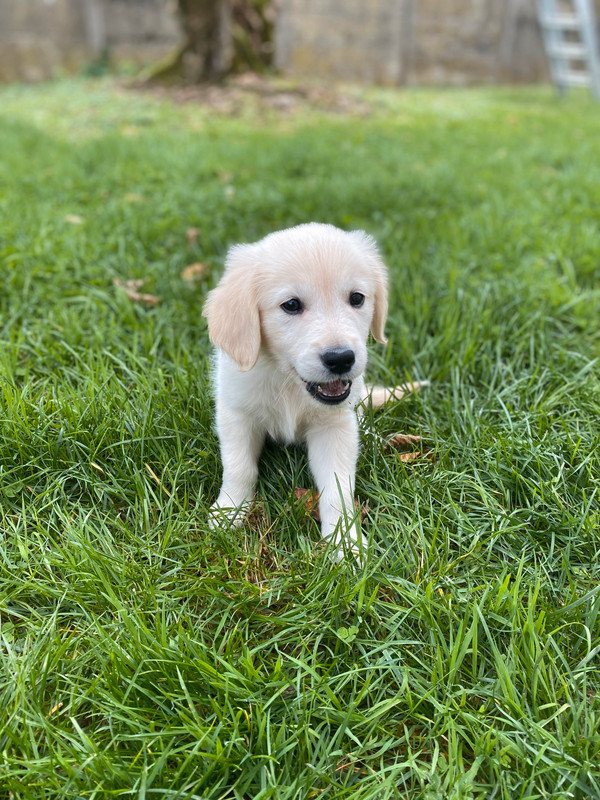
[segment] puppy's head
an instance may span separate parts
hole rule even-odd
[[[212,343],[228,354],[242,370],[252,369],[261,351],[273,359],[279,369],[294,380],[303,382],[312,396],[323,403],[334,404],[344,401],[350,392],[351,381],[364,372],[367,358],[366,343],[369,328],[376,340],[385,343],[384,326],[387,314],[387,272],[373,239],[361,231],[347,233],[329,225],[311,223],[271,234],[256,244],[235,246],[229,251],[224,275],[216,288],[209,293],[204,310]]]

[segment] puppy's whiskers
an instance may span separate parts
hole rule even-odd
[[[274,399],[276,403],[282,401],[288,389],[293,383],[293,375],[288,373],[285,377],[281,384],[277,393]]]

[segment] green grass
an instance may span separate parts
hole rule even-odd
[[[582,94],[557,100],[548,90],[369,91],[349,116],[303,107],[292,115],[263,109],[250,98],[233,116],[120,90],[103,81],[2,88],[0,99],[0,798],[131,798],[434,800],[600,797],[600,382],[600,110]],[[207,531],[207,510],[218,489],[220,470],[210,397],[210,348],[200,310],[230,244],[311,219],[367,229],[381,242],[392,278],[389,348],[372,347],[370,377],[384,382],[429,378],[431,388],[366,419],[356,493],[369,508],[367,534],[382,546],[363,569],[333,561],[320,544],[317,525],[293,500],[293,488],[311,485],[304,452],[267,448],[253,520],[239,532]],[[406,464],[383,443],[396,431],[421,434],[433,457]],[[112,283],[144,278],[144,290],[162,298],[156,308],[132,302]],[[196,260],[207,264],[206,278],[190,288],[180,270]],[[185,239],[189,227],[201,229],[196,243]]]

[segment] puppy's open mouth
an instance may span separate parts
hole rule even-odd
[[[314,382],[305,382],[307,390],[314,398],[325,404],[339,404],[348,398],[352,385],[351,381],[339,379],[335,381],[318,383]]]

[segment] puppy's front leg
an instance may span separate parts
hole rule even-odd
[[[358,423],[354,411],[350,411],[347,415],[341,416],[334,424],[313,426],[307,433],[307,443],[310,468],[320,494],[319,508],[322,535],[326,539],[332,539],[335,544],[341,544],[344,536],[348,536],[352,550],[359,552],[363,546],[366,550],[366,543],[360,531],[360,521],[355,519],[354,496],[355,473],[358,454]]]
[[[219,517],[225,516],[232,524],[240,525],[251,503],[258,474],[258,460],[264,440],[264,432],[253,424],[253,420],[241,412],[225,408],[219,408],[217,414],[217,432],[219,437],[223,471],[223,478],[219,496],[211,508],[210,524],[212,528],[219,523]]]

